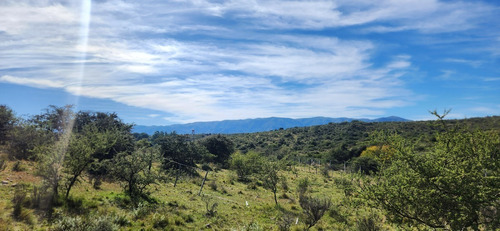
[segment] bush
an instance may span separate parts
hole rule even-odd
[[[209,182],[208,185],[212,190],[217,191],[217,184],[215,180],[213,180]]]
[[[289,212],[284,212],[277,221],[278,229],[280,231],[286,231],[290,230],[290,227],[294,224],[295,220],[294,214],[292,214]]]
[[[361,231],[375,231],[382,230],[382,228],[379,223],[379,217],[375,214],[369,214],[371,215],[361,217],[358,221],[357,219],[356,228],[356,230]]]
[[[435,229],[465,230],[472,229],[476,230],[490,226],[497,227],[500,220],[500,213],[487,213],[482,209],[490,207],[496,210],[500,207],[500,201],[497,197],[500,193],[499,169],[500,137],[497,132],[471,131],[464,128],[451,128],[447,126],[440,116],[444,131],[435,135],[437,141],[429,151],[423,153],[415,151],[413,142],[398,136],[393,137],[391,142],[396,151],[389,165],[382,168],[377,178],[373,178],[373,182],[366,182],[364,189],[364,196],[382,208],[386,210],[389,219],[399,222],[403,222],[411,225],[422,224]]]
[[[1,157],[0,155],[0,172],[4,170],[7,166],[7,157],[6,157],[2,155]]]
[[[331,200],[327,198],[323,199],[316,198],[309,196],[302,195],[299,199],[299,203],[303,210],[305,215],[305,222],[307,226],[308,224],[308,229],[315,225],[322,217],[326,211],[330,208],[331,204]]]
[[[308,178],[307,177],[299,180],[297,186],[297,191],[299,195],[303,195],[309,191],[310,182]]]
[[[16,187],[12,201],[13,205],[13,210],[12,215],[16,220],[25,222],[28,224],[32,224],[34,223],[34,219],[32,213],[25,207],[29,207],[30,203],[30,201],[27,195],[26,189],[24,185],[20,185]]]
[[[169,218],[164,215],[160,215],[156,213],[153,216],[153,228],[158,229],[165,229],[170,223],[168,219]]]
[[[12,170],[18,172],[24,171],[26,170],[24,166],[23,166],[21,161],[17,160],[19,161],[16,161],[12,167]]]
[[[264,162],[263,158],[258,153],[254,152],[250,152],[246,154],[236,153],[232,155],[230,164],[232,169],[234,169],[236,172],[239,180],[247,182],[250,180],[250,176],[260,172]]]
[[[372,174],[377,172],[379,168],[379,162],[372,158],[368,156],[361,156],[359,157],[354,159],[352,166],[354,171],[360,171],[361,173],[368,174]]]
[[[202,200],[205,204],[206,211],[205,215],[209,217],[211,217],[215,216],[217,212],[216,209],[218,205],[218,203],[216,202],[212,202],[213,199],[205,195],[203,195],[202,198]]]
[[[136,208],[134,209],[132,213],[133,213],[135,220],[143,218],[152,212],[155,208],[153,205],[146,203],[140,202]]]
[[[74,217],[70,217],[64,216],[58,220],[52,228],[51,230],[58,231],[112,231],[120,229],[112,222],[112,218],[108,216],[89,216],[91,217],[84,216],[83,218],[80,216]]]

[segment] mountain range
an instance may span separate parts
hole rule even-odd
[[[193,130],[197,134],[225,134],[248,133],[268,131],[282,128],[285,129],[295,127],[303,127],[328,124],[329,123],[333,123],[350,122],[356,120],[366,122],[405,122],[410,120],[394,116],[372,119],[358,119],[342,117],[338,118],[321,117],[305,118],[300,119],[282,118],[275,117],[237,120],[230,120],[207,122],[197,122],[185,124],[178,124],[162,126],[153,126],[135,125],[133,128],[133,132],[140,133],[146,133],[150,135],[157,131],[169,133],[174,132],[174,131],[179,134],[191,134]]]

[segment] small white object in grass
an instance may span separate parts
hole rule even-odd
[[[298,224],[299,218],[297,216],[295,224],[297,225]]]
[[[247,200],[246,203],[247,208],[249,205]]]

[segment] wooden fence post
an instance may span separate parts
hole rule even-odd
[[[205,182],[209,171],[206,171],[206,173],[201,185],[200,192],[199,190],[198,196],[200,196]]]

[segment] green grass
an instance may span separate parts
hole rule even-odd
[[[310,230],[355,230],[356,222],[363,217],[367,217],[374,212],[361,203],[355,204],[356,198],[346,199],[342,190],[335,183],[336,178],[347,177],[342,172],[330,172],[328,178],[307,167],[294,167],[296,171],[281,171],[280,174],[286,179],[287,191],[279,187],[278,194],[279,207],[274,205],[273,193],[256,183],[256,187],[249,187],[249,183],[238,182],[234,172],[229,170],[214,171],[210,172],[202,192],[204,199],[198,195],[202,178],[181,177],[175,188],[172,181],[160,183],[151,186],[152,196],[159,203],[150,205],[144,203],[135,208],[122,191],[122,187],[116,183],[103,182],[99,190],[94,189],[88,180],[84,180],[75,186],[70,195],[70,200],[55,208],[55,220],[65,216],[75,217],[80,216],[83,223],[87,219],[105,218],[121,230],[277,230],[280,224],[291,223],[290,230],[301,230],[305,228],[297,191],[297,182],[301,179],[307,177],[310,182],[310,194],[316,197],[330,198],[334,207]],[[0,229],[22,230],[37,227],[41,229],[52,229],[57,223],[51,223],[40,217],[34,220],[36,224],[32,225],[16,221],[11,217],[14,187],[1,186],[0,191]],[[208,200],[209,206],[217,203],[215,211],[211,216],[207,215],[206,204]],[[392,229],[390,224],[380,222],[384,229]],[[0,176],[17,173],[11,172],[2,172]],[[208,186],[214,182],[218,187]],[[65,222],[76,222],[70,219]],[[294,225],[298,217],[298,225]],[[375,210],[376,215],[381,212]],[[33,163],[24,163],[28,166]]]

